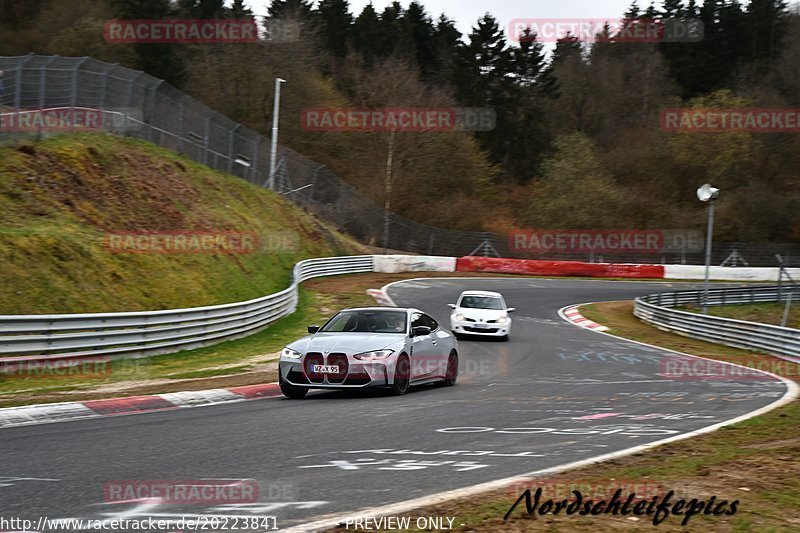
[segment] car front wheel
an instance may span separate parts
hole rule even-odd
[[[393,383],[390,387],[390,392],[394,395],[404,395],[408,389],[410,381],[410,363],[409,358],[405,355],[401,355],[398,359],[397,365],[395,371]]]
[[[286,397],[292,399],[303,399],[306,395],[308,391],[308,388],[294,386],[286,382],[279,378],[279,384],[282,394]]]
[[[458,356],[454,349],[449,355],[447,367],[445,377],[443,381],[442,380],[442,385],[447,386],[455,386],[458,374]]]

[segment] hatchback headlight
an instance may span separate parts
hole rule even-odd
[[[383,359],[388,357],[394,353],[394,351],[389,349],[385,349],[383,350],[378,350],[366,352],[361,353],[353,355],[354,358],[360,360],[364,360]]]
[[[302,357],[302,353],[299,352],[294,350],[287,347],[286,347],[281,351],[281,355],[283,358],[292,359],[299,359]]]
[[[464,319],[464,315],[460,313],[458,313],[455,318],[459,321],[463,321]]]
[[[496,322],[500,324],[503,324],[507,322],[507,317],[503,316],[505,317],[502,317],[498,318]]]

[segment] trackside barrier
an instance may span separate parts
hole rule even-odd
[[[779,268],[759,267],[728,267],[712,266],[710,269],[710,279],[716,280],[735,281],[777,281],[779,274]],[[668,279],[699,280],[704,279],[705,271],[705,266],[689,265],[665,265],[665,272],[664,277]],[[793,279],[800,280],[800,268],[788,268],[786,270]]]
[[[434,256],[384,255],[386,256],[375,256],[374,261],[374,272],[380,272],[391,273],[411,271],[433,271],[454,272],[456,268],[456,258],[452,257]]]
[[[796,329],[701,314],[674,309],[676,307],[691,304],[698,305],[702,303],[703,291],[677,291],[652,294],[636,298],[634,306],[634,315],[644,321],[664,330],[707,341],[749,350],[760,351],[783,356],[788,356],[800,363],[800,330]],[[791,292],[794,300],[800,301],[800,289],[784,287],[749,287],[739,288],[713,289],[709,291],[708,305],[714,305],[785,301]]]
[[[134,358],[175,352],[204,346],[249,335],[258,331],[273,322],[294,312],[297,304],[299,283],[315,277],[354,273],[373,272],[374,255],[309,259],[298,262],[294,267],[290,286],[282,291],[248,301],[211,306],[181,309],[139,312],[43,315],[0,315],[0,362],[48,360],[68,360],[87,357],[122,358]]]
[[[595,263],[588,263],[572,261],[557,261],[529,260],[469,256],[458,258],[455,271],[464,272],[489,272],[519,274],[551,276],[621,277],[626,278],[664,278],[664,266],[659,265]]]
[[[248,301],[211,306],[169,310],[134,312],[44,315],[0,315],[0,362],[14,362],[48,360],[75,360],[86,357],[121,358],[136,358],[182,351],[250,335],[295,311],[298,297],[298,285],[308,279],[323,276],[370,272],[440,271],[449,272],[492,272],[537,275],[645,278],[664,278],[664,267],[659,265],[613,264],[505,259],[469,256],[458,258],[438,256],[377,255],[305,259],[294,266],[290,285],[282,291]],[[659,306],[662,302],[654,304],[649,300],[639,299],[642,316],[657,317],[658,310],[644,310],[651,305]],[[733,292],[726,292],[720,303],[733,303]],[[682,297],[671,296],[678,305]]]

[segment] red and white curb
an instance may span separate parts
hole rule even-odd
[[[386,290],[388,285],[380,289],[367,289],[367,294],[375,299],[378,305],[392,307],[396,307],[395,303],[388,294]]]
[[[585,318],[581,314],[579,310],[580,305],[566,307],[558,312],[566,320],[580,327],[597,331],[607,331],[609,328]]]
[[[155,395],[125,397],[77,402],[67,402],[4,408],[0,409],[0,428],[57,422],[63,421],[134,414],[174,409],[204,406],[258,399],[280,397],[281,393],[278,383],[240,386],[224,389],[215,389],[195,391],[185,391]]]

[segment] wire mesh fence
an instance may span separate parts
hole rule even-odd
[[[145,140],[174,151],[217,170],[233,174],[261,187],[269,185],[270,139],[225,117],[166,83],[142,72],[88,58],[32,55],[0,58],[0,143],[19,143],[60,132],[85,129],[87,124],[53,127],[41,116],[43,110],[78,110],[97,119],[89,128]],[[703,264],[704,251],[673,250],[668,253],[596,253],[592,250],[527,253],[514,247],[508,236],[491,233],[459,231],[429,226],[385,210],[326,167],[286,147],[279,147],[273,189],[364,243],[388,249],[424,254],[456,256],[469,255],[489,255],[537,259],[676,264]],[[782,254],[785,266],[800,266],[800,245],[796,243],[715,243],[711,263],[732,266],[776,266],[775,254]]]

